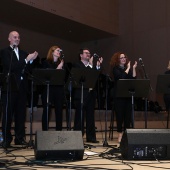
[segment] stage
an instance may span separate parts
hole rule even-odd
[[[26,147],[16,146],[12,143],[12,147],[6,150],[0,148],[0,169],[6,169],[29,170],[56,169],[63,170],[61,169],[74,170],[72,169],[79,170],[110,170],[108,169],[117,170],[129,170],[133,169],[138,170],[143,170],[144,168],[148,170],[153,170],[157,169],[159,170],[166,169],[170,169],[170,160],[126,160],[122,159],[120,150],[119,145],[117,142],[117,134],[115,126],[115,122],[110,121],[110,111],[107,112],[107,122],[105,122],[105,113],[104,109],[103,111],[96,111],[95,119],[97,140],[100,142],[96,144],[94,143],[86,143],[86,138],[84,135],[83,140],[84,154],[82,160],[71,160],[66,159],[60,160],[36,160],[33,146]],[[152,112],[148,112],[148,116],[147,127],[148,129],[152,128],[153,129],[155,128],[166,129],[166,123],[167,113],[165,112],[156,113]],[[33,134],[32,135],[33,142],[35,143],[35,134],[37,130],[41,130],[41,119],[42,109],[38,109],[38,110],[34,112],[32,127]],[[135,112],[135,128],[145,129],[145,125],[144,112]],[[30,140],[30,131],[29,112],[27,112],[26,131],[26,139],[28,143]],[[50,122],[50,131],[54,131],[55,125],[53,116]],[[63,127],[63,131],[67,131],[66,126],[66,122],[64,118]],[[110,130],[110,128],[113,124],[114,126],[113,130]],[[106,142],[109,146],[103,146]],[[75,144],[76,146],[77,139],[75,139]],[[105,131],[105,127],[107,127],[107,131]],[[73,125],[73,118],[72,120],[72,127]]]
[[[71,170],[75,169],[76,170],[104,170],[129,170],[133,169],[138,170],[142,170],[145,168],[148,170],[153,170],[157,169],[159,170],[166,169],[170,169],[170,160],[124,160],[121,156],[121,152],[119,146],[115,137],[117,132],[114,133],[114,138],[105,140],[101,134],[97,132],[97,138],[100,142],[96,144],[90,143],[86,143],[84,138],[84,155],[82,160],[68,160],[68,158],[65,160],[35,160],[34,148],[32,146],[28,147],[23,147],[19,146],[11,145],[12,147],[5,150],[1,148],[0,151],[0,169],[10,169],[25,170],[23,169],[29,170],[56,169],[60,170],[64,169]],[[102,146],[106,142],[109,146]],[[27,136],[27,141],[29,141],[29,136]],[[32,139],[34,140],[35,135]]]

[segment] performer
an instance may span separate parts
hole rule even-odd
[[[53,104],[55,108],[56,129],[57,130],[59,131],[62,130],[62,114],[64,95],[64,86],[62,85],[51,85],[49,89],[49,104],[50,102],[48,117],[49,117],[51,110],[51,104]],[[64,61],[61,56],[61,51],[60,47],[56,46],[53,46],[49,49],[46,60],[42,62],[43,68],[48,69],[64,69]],[[42,97],[43,110],[42,119],[42,130],[48,130],[47,117],[47,91],[46,87],[44,87]],[[56,78],[57,80],[57,77]],[[49,122],[49,119],[48,120]]]
[[[116,52],[111,58],[110,63],[112,70],[113,77],[115,82],[115,85],[113,94],[114,98],[114,105],[116,116],[117,126],[118,138],[118,142],[120,142],[122,137],[122,132],[128,128],[132,127],[131,126],[131,115],[132,109],[131,102],[131,98],[116,97],[116,91],[117,81],[120,79],[135,79],[136,77],[136,72],[137,62],[134,63],[132,70],[131,69],[131,63],[132,62],[128,61],[127,55],[121,52]],[[124,125],[124,130],[122,127],[123,123]]]
[[[36,58],[38,54],[36,51],[33,53],[28,55],[28,53],[24,51],[22,51],[19,47],[20,40],[20,36],[18,32],[17,31],[13,31],[9,33],[8,41],[9,39],[10,46],[6,48],[1,50],[0,52],[1,62],[2,60],[3,73],[6,78],[6,86],[2,94],[3,109],[2,128],[3,138],[2,147],[6,147],[4,148],[10,147],[10,143],[12,142],[11,127],[12,120],[14,117],[15,125],[15,129],[14,127],[15,135],[15,144],[18,145],[25,145],[27,144],[25,140],[25,123],[26,113],[27,91],[27,76],[25,70],[27,70],[31,62]],[[13,89],[13,87],[11,86],[18,87],[18,89]],[[15,82],[11,82],[14,77]]]
[[[75,108],[76,106],[74,125],[74,130],[80,130],[82,131],[82,135],[84,135],[84,113],[86,116],[86,140],[87,142],[98,143],[97,139],[96,141],[95,124],[94,113],[96,98],[96,93],[94,89],[84,89],[83,94],[83,108],[82,123],[81,120],[81,89],[74,89],[75,91],[74,90]],[[93,65],[93,55],[92,58],[88,48],[82,48],[84,49],[80,49],[80,55],[79,53],[80,60],[79,62],[74,64],[73,67],[77,68],[94,69],[100,70],[100,66],[103,61],[103,59],[101,56],[97,61],[96,65],[97,66]]]

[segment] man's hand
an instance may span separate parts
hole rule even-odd
[[[30,60],[33,60],[37,58],[38,54],[39,53],[35,51],[35,52],[28,55],[26,59],[28,63]]]
[[[93,55],[89,60],[89,65],[93,66]]]

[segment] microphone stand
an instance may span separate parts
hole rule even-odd
[[[67,126],[68,130],[72,131],[71,130],[71,121],[72,115],[71,111],[72,107],[72,75],[70,70],[67,64],[66,63],[66,68],[68,72],[69,76],[69,83],[68,87],[69,93],[69,110],[68,108],[69,111],[69,119],[68,117],[66,118],[70,120],[67,120]],[[60,58],[60,62],[63,58],[64,60],[64,55],[63,50],[60,50],[60,56],[61,54]],[[68,105],[66,106],[68,107]]]
[[[70,69],[66,63],[66,68],[68,72],[69,76],[69,83],[68,87],[69,93],[69,116],[68,125],[67,125],[69,130],[71,131],[71,126],[72,114],[71,109],[72,111],[72,81],[73,79],[72,74],[70,70]],[[62,58],[64,58],[64,54],[62,54]]]
[[[107,105],[108,94],[108,85],[109,75],[106,74],[105,77],[106,75],[106,89],[105,87],[106,92],[104,93],[106,93],[105,100],[106,104],[105,108],[106,106],[105,111],[105,138],[103,143],[103,147],[109,147],[113,148],[116,146],[112,145],[109,145],[107,141],[107,123],[108,111],[107,113],[108,109],[108,103]]]
[[[107,147],[108,146],[107,137],[107,110],[108,112],[107,103],[108,89],[108,75],[106,75],[106,89],[105,90],[106,92],[105,99],[106,97],[105,102],[106,102],[105,105],[106,105],[105,108],[105,138],[103,144],[104,147]]]
[[[68,128],[71,132],[71,119],[72,115],[71,111],[72,97],[72,77],[70,73],[69,80],[69,88],[68,86],[69,92],[69,121]]]
[[[10,62],[9,68],[6,80],[7,91],[6,96],[7,96],[6,101],[6,111],[4,112],[6,112],[5,127],[5,135],[4,133],[5,138],[4,141],[7,142],[7,135],[6,137],[7,133],[7,125],[8,117],[9,103],[9,95],[11,90],[10,87],[11,87],[9,83],[10,83],[11,73],[12,60],[14,51],[14,48],[12,48]],[[5,144],[5,149],[7,152],[6,143],[3,143]]]
[[[28,147],[34,147],[33,134],[32,126],[33,118],[33,88],[34,84],[33,80],[33,76],[32,75],[31,86],[31,106],[30,119],[30,139],[28,143]]]
[[[147,98],[145,98],[145,129],[147,129],[147,106],[148,102],[147,104]],[[147,76],[143,62],[141,61],[142,62],[141,65],[142,68],[144,73],[144,78],[147,79],[148,79],[148,76]],[[151,88],[151,83],[150,86],[151,91],[153,91],[152,86]]]

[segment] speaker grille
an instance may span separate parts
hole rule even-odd
[[[35,141],[35,149],[34,147],[35,158],[39,160],[40,159],[46,159],[69,160],[67,159],[79,160],[83,159],[84,149],[82,134],[80,131],[37,131]]]

